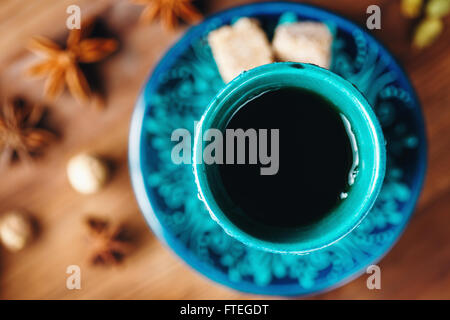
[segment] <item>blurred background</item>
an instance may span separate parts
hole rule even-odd
[[[147,24],[138,23],[143,7],[128,0],[24,0],[1,0],[0,5],[0,100],[3,109],[6,101],[18,96],[30,103],[46,106],[43,124],[56,136],[34,162],[15,161],[0,168],[0,215],[18,209],[32,219],[34,237],[23,250],[12,252],[4,247],[0,248],[0,299],[248,299],[261,297],[240,293],[211,282],[187,266],[153,236],[139,210],[131,186],[127,163],[127,143],[130,119],[136,99],[148,75],[168,48],[180,38],[188,26],[183,24],[169,32],[158,22]],[[404,67],[416,90],[423,107],[429,144],[428,168],[425,186],[411,222],[398,242],[379,264],[382,271],[382,290],[368,290],[364,275],[337,289],[311,297],[322,299],[450,299],[450,54],[449,15],[443,20],[445,29],[431,45],[419,50],[411,45],[413,33],[421,18],[409,18],[401,13],[401,0],[333,0],[305,1],[320,6],[344,16],[364,26],[367,18],[366,9],[371,4],[379,5],[382,13],[381,30],[369,31],[388,48]],[[79,103],[66,91],[56,99],[43,98],[44,82],[30,77],[23,72],[36,57],[25,48],[33,36],[40,35],[63,44],[68,34],[66,8],[73,4],[81,6],[83,20],[96,16],[106,31],[101,36],[111,36],[119,41],[118,49],[86,72],[90,84],[100,95],[88,102]],[[96,248],[104,244],[103,238],[92,240],[92,231],[86,223],[87,216],[112,225],[123,223],[132,235],[132,247],[121,262],[112,266],[96,265],[92,261]],[[84,195],[76,192],[69,183],[66,173],[68,160],[80,151],[98,155],[110,169],[111,175],[103,189],[95,194]],[[234,6],[257,1],[235,0],[193,1],[204,16]],[[67,290],[66,285],[68,265],[80,265],[82,276],[82,290]]]

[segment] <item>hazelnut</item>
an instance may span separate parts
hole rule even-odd
[[[18,251],[24,248],[31,239],[33,234],[33,230],[31,221],[29,217],[20,212],[16,211],[12,211],[5,214],[0,217],[0,239],[3,244],[8,250],[13,251]]]
[[[73,188],[77,191],[84,194],[89,194],[94,193],[100,190],[107,180],[109,174],[107,166],[105,162],[91,155],[85,154],[79,154],[70,159],[67,166],[67,173],[69,181]]]

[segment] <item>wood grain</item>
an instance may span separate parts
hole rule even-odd
[[[20,94],[30,100],[45,103],[50,109],[49,119],[62,136],[33,167],[15,165],[0,172],[0,212],[21,207],[39,220],[40,234],[28,249],[15,254],[0,250],[0,298],[7,299],[249,299],[260,297],[239,293],[211,282],[188,267],[152,235],[139,211],[131,188],[127,164],[127,142],[130,118],[136,98],[146,78],[163,54],[184,33],[184,27],[175,33],[167,33],[158,25],[143,26],[136,23],[141,8],[125,0],[81,1],[67,0],[2,0],[0,4],[0,97],[7,97]],[[398,243],[380,263],[382,271],[382,290],[370,292],[366,287],[366,277],[362,276],[342,287],[314,297],[321,299],[361,299],[450,298],[450,188],[450,56],[449,19],[446,19],[446,32],[435,45],[422,51],[410,49],[409,38],[412,23],[400,15],[398,1],[355,1],[351,0],[329,1],[309,1],[333,10],[361,24],[365,23],[367,5],[378,4],[382,9],[382,29],[373,33],[397,56],[409,74],[423,104],[429,143],[429,164],[426,183],[413,219]],[[97,66],[97,73],[106,96],[105,108],[102,112],[86,105],[78,105],[66,94],[53,103],[42,98],[43,81],[24,78],[23,69],[35,59],[23,48],[30,36],[38,34],[61,40],[65,37],[66,6],[79,3],[85,16],[98,14],[121,42],[121,50]],[[83,219],[88,213],[125,221],[137,236],[138,245],[121,266],[113,268],[92,268],[87,261],[90,250],[82,224]],[[97,194],[86,196],[78,194],[70,188],[65,173],[67,158],[80,151],[93,152],[109,160],[114,166],[114,175],[104,190]],[[66,267],[72,264],[80,265],[82,272],[82,290],[66,290]],[[202,1],[201,7],[208,14],[236,5],[255,1],[223,0]]]

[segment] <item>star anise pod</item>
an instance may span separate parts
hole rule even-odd
[[[146,5],[141,15],[141,21],[146,22],[153,22],[158,16],[162,24],[167,30],[173,30],[177,27],[179,19],[191,24],[198,22],[202,17],[201,13],[191,4],[192,0],[132,0],[135,4]]]
[[[41,106],[27,104],[24,100],[16,99],[12,101],[7,101],[1,106],[0,119],[0,163],[2,164],[16,158],[24,160],[30,160],[35,155],[39,154],[48,144],[54,140],[55,135],[48,130],[37,127],[42,118],[44,110]]]
[[[103,38],[86,38],[90,26],[86,25],[79,29],[75,29],[71,30],[67,39],[65,49],[47,38],[39,37],[35,37],[30,44],[30,50],[42,57],[41,61],[33,66],[28,70],[28,74],[32,76],[42,76],[47,77],[44,92],[46,96],[53,99],[60,95],[66,85],[70,92],[79,102],[87,101],[91,95],[89,84],[79,65],[81,63],[92,63],[100,61],[117,49],[118,43],[115,39]]]
[[[130,250],[131,238],[128,232],[123,224],[111,224],[108,220],[95,217],[87,217],[86,222],[93,245],[93,253],[89,261],[94,265],[109,265],[118,264],[123,261],[126,254]]]

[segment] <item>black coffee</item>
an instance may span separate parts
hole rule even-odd
[[[267,129],[270,143],[270,129],[279,129],[279,171],[273,175],[261,175],[262,164],[217,164],[218,177],[222,180],[223,189],[213,191],[218,199],[219,204],[232,221],[251,233],[265,232],[258,231],[255,225],[298,228],[309,225],[321,219],[344,199],[349,187],[349,175],[353,165],[353,155],[352,146],[347,127],[341,115],[330,101],[310,91],[296,88],[284,88],[266,92],[246,102],[232,117],[226,125],[226,129]],[[249,150],[248,143],[245,150]]]

